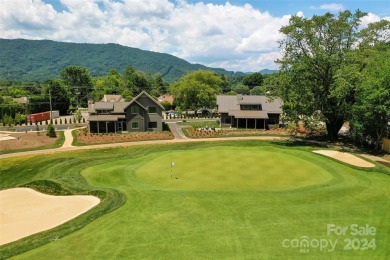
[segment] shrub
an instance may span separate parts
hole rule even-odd
[[[62,118],[60,118],[59,123],[62,124]]]
[[[56,137],[56,132],[53,126],[51,125],[53,124],[49,124],[48,127],[47,131],[47,135],[50,137]]]
[[[65,124],[67,124],[67,118],[65,118],[64,121]]]

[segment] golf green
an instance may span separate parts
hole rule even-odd
[[[144,182],[161,187],[192,190],[275,190],[294,189],[326,182],[332,179],[332,175],[324,168],[319,165],[314,163],[309,160],[281,150],[277,150],[270,148],[268,150],[248,149],[221,148],[219,149],[209,149],[185,151],[179,151],[158,155],[139,167],[136,171],[136,175]]]

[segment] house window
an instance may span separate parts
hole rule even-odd
[[[139,129],[139,122],[132,122],[131,125],[132,129]]]
[[[131,109],[131,114],[139,114],[139,107],[137,106],[132,106]]]
[[[251,108],[251,106],[249,105],[241,105],[241,110],[250,110]]]
[[[148,113],[153,114],[157,113],[157,107],[148,107]]]
[[[261,105],[251,105],[251,110],[262,110],[262,109]]]
[[[149,121],[148,126],[149,129],[153,128],[157,128],[157,122],[150,122]]]

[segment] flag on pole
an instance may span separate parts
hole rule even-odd
[[[175,165],[173,161],[171,161],[171,172],[170,170],[171,174],[171,180],[172,178],[172,173],[174,164]]]

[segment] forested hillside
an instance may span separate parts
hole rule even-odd
[[[0,39],[0,81],[10,80],[15,81],[41,81],[59,77],[60,71],[70,65],[74,65],[86,67],[90,72],[92,76],[100,76],[105,75],[113,68],[123,72],[128,65],[132,65],[137,70],[146,73],[160,73],[166,81],[171,82],[175,81],[188,72],[201,69],[210,69],[220,74],[231,75],[242,74],[244,73],[236,73],[222,69],[209,68],[205,66],[197,64],[192,64],[184,60],[168,54],[159,53],[141,50],[136,48],[127,47],[116,44],[85,44],[58,42],[46,40]]]

